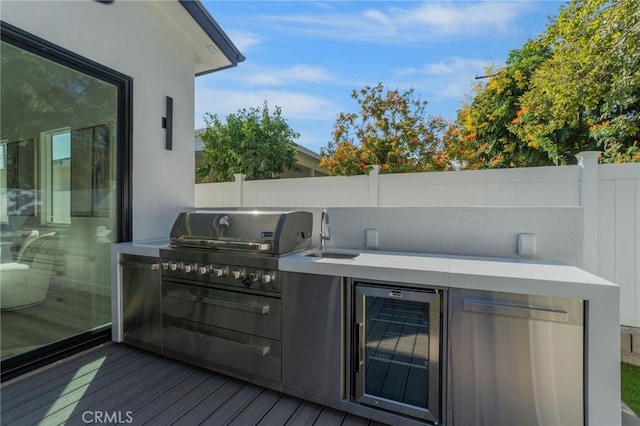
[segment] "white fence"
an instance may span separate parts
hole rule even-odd
[[[583,268],[621,285],[621,324],[640,328],[640,164],[597,165],[597,153],[582,153],[580,166],[572,166],[470,171],[380,175],[376,167],[368,176],[306,178],[259,181],[244,181],[243,176],[238,174],[234,183],[196,184],[196,207],[276,207],[280,208],[321,207],[453,207],[457,206],[582,207],[584,218],[583,247]]]

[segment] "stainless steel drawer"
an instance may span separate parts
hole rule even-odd
[[[281,340],[281,299],[224,290],[217,290],[199,286],[187,285],[169,281],[163,281],[162,302],[163,315],[195,322],[276,340]]]
[[[222,372],[233,374],[235,373],[226,369],[232,369],[245,375],[253,375],[277,381],[281,381],[281,345],[279,341],[188,321],[181,320],[164,316],[163,321],[163,349],[166,354],[182,358],[174,352],[187,355],[189,361],[208,368],[215,367]]]

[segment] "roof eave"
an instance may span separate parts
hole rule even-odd
[[[236,66],[238,63],[243,62],[245,58],[202,4],[199,0],[178,0],[179,2],[202,29],[211,39],[230,62],[229,66],[218,68],[196,74],[201,75],[220,70]]]

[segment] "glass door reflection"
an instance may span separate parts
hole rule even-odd
[[[356,344],[355,381],[356,399],[361,403],[391,410],[436,422],[439,416],[440,368],[439,370],[441,295],[435,291],[424,292],[391,287],[381,287],[358,284],[356,288],[356,312],[355,336]]]

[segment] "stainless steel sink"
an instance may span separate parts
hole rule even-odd
[[[344,259],[352,259],[360,255],[357,253],[333,252],[329,251],[318,251],[314,252],[304,255],[308,257],[321,258]]]

